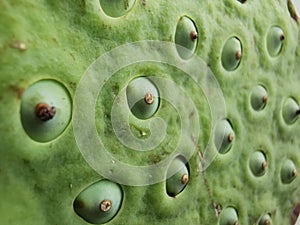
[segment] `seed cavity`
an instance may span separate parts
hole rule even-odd
[[[223,47],[221,59],[222,63],[222,66],[228,71],[234,71],[239,65],[241,61],[243,53],[242,52],[242,46],[240,40],[236,37],[232,37],[228,39]]]
[[[158,90],[152,81],[145,77],[140,77],[133,79],[128,85],[126,89],[127,102],[129,107],[131,111],[134,116],[140,119],[147,119],[151,117],[155,114],[159,107],[159,94]]]
[[[102,224],[106,223],[111,220],[117,215],[120,208],[122,204],[123,198],[123,193],[121,187],[117,184],[107,180],[101,180],[87,187],[78,195],[74,201],[73,206],[76,213],[82,218],[89,223],[98,224]]]
[[[267,91],[263,86],[259,85],[255,87],[254,87],[251,93],[251,95],[250,99],[252,108],[256,111],[260,111],[264,109],[267,103],[268,99],[268,95]]]
[[[223,210],[222,210],[219,221],[219,225],[239,225],[238,218],[238,214],[235,208],[231,207],[227,207]]]
[[[231,148],[235,138],[235,135],[232,127],[230,122],[226,119],[225,119],[218,122],[215,128],[215,145],[219,152],[219,153],[224,154],[228,152]]]
[[[249,164],[250,169],[253,174],[254,175],[258,177],[259,177],[264,175],[266,171],[268,166],[265,154],[261,151],[257,151],[253,153],[252,153],[250,157]]]
[[[288,159],[286,160],[285,160],[282,166],[281,171],[281,177],[282,183],[287,184],[291,183],[297,176],[298,174],[297,169],[293,161],[289,159]]]
[[[101,7],[105,14],[111,17],[120,17],[125,15],[132,9],[134,5],[136,0],[99,0],[100,4]]]
[[[282,114],[284,120],[286,124],[290,125],[294,124],[297,120],[299,116],[300,112],[300,107],[296,100],[294,98],[290,97],[291,98],[286,99],[283,105]]]
[[[177,24],[175,35],[175,42],[177,51],[179,55],[182,59],[189,59],[194,53],[196,49],[197,45],[198,34],[197,29],[193,21],[189,17],[185,16],[184,16],[179,19],[179,20]]]
[[[268,52],[271,57],[275,57],[279,55],[282,49],[285,38],[284,32],[283,31],[280,27],[276,26],[272,26],[268,32],[267,37],[267,48]]]
[[[184,158],[180,156],[174,159],[169,166],[166,177],[167,177],[166,184],[166,189],[167,193],[170,197],[174,197],[176,196],[184,190],[189,181],[189,171],[188,166]]]

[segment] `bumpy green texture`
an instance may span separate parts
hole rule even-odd
[[[106,179],[94,171],[83,158],[77,146],[71,121],[59,134],[47,139],[40,139],[26,132],[26,118],[22,118],[22,99],[33,84],[42,80],[52,80],[64,87],[68,97],[73,102],[77,86],[84,73],[99,56],[123,44],[144,40],[156,40],[174,43],[177,35],[188,43],[181,43],[194,53],[182,59],[176,50],[170,57],[177,58],[187,67],[195,54],[199,56],[213,73],[219,84],[224,96],[226,107],[226,116],[218,120],[230,122],[230,129],[217,129],[213,127],[210,106],[205,95],[188,75],[170,65],[148,62],[133,64],[116,72],[103,88],[96,103],[95,116],[97,130],[109,152],[121,161],[137,166],[150,164],[155,165],[170,155],[181,134],[180,117],[171,105],[162,98],[155,116],[161,117],[168,125],[164,141],[152,151],[134,153],[116,139],[110,119],[114,97],[136,77],[147,76],[161,77],[174,81],[194,103],[199,116],[200,132],[195,145],[197,150],[189,160],[189,181],[185,187],[175,198],[168,195],[165,181],[146,186],[131,186],[115,184],[123,191],[120,207],[106,224],[111,225],[171,224],[176,225],[227,225],[227,218],[234,225],[237,218],[239,224],[247,225],[260,224],[267,214],[273,224],[294,224],[292,213],[300,199],[300,179],[297,175],[300,165],[300,127],[298,118],[300,99],[300,34],[299,19],[290,1],[284,0],[239,0],[156,0],[116,1],[110,0],[67,0],[63,1],[41,0],[0,0],[0,133],[1,137],[0,158],[0,224],[45,225],[63,224],[82,225],[90,224],[74,209],[75,199],[91,185]],[[233,46],[235,52],[242,49],[242,55],[235,56],[229,67],[222,60],[224,51],[232,47],[225,44],[233,37],[238,39],[241,48]],[[149,128],[131,115],[131,132],[138,138],[145,138],[152,134]],[[255,95],[253,108],[253,91],[259,85],[267,91],[268,103],[262,106],[256,105],[261,92]],[[255,168],[264,160],[254,155],[258,151],[262,152],[267,162],[267,169],[262,172]],[[190,20],[188,27],[178,28],[183,17]],[[187,35],[190,28],[197,30],[197,35]],[[206,156],[216,154],[209,164]],[[227,144],[225,150],[217,151],[223,143]],[[206,148],[210,139],[217,143]],[[196,111],[191,111],[186,117],[191,118]],[[65,110],[72,110],[69,104]],[[234,140],[230,134],[234,130]],[[101,161],[104,165],[111,162]],[[105,195],[102,190],[99,195]]]

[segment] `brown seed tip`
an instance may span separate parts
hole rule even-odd
[[[146,103],[150,105],[151,104],[154,102],[154,98],[152,94],[150,93],[146,93],[145,98],[144,98]]]
[[[56,110],[54,106],[50,106],[46,103],[40,103],[36,105],[35,112],[37,117],[41,120],[45,122],[52,119],[55,115],[56,114]]]
[[[239,60],[242,58],[242,52],[241,51],[237,51],[236,54],[236,59]]]
[[[234,134],[232,133],[231,132],[228,136],[228,140],[229,142],[233,142],[234,138]]]
[[[192,31],[190,34],[191,40],[194,41],[198,38],[198,33],[196,31]]]
[[[266,169],[268,166],[267,162],[263,162],[262,165],[262,169],[265,170],[266,170]]]
[[[263,103],[266,103],[268,100],[268,96],[266,95],[264,96],[263,97]]]
[[[184,174],[181,179],[181,183],[185,185],[186,184],[188,183],[189,179],[189,178],[188,174]]]
[[[110,210],[112,206],[112,202],[109,200],[106,199],[104,200],[100,203],[99,208],[102,212],[106,212]]]
[[[292,176],[295,177],[299,174],[298,173],[296,169],[294,171],[293,169]]]
[[[237,221],[232,225],[239,225],[238,221]]]
[[[270,225],[271,224],[270,220],[267,219],[265,222],[265,225]]]

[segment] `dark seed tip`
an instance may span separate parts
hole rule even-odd
[[[234,134],[232,133],[231,132],[228,136],[228,140],[229,142],[233,142],[234,138]]]
[[[100,203],[99,208],[102,212],[106,212],[110,210],[112,206],[112,202],[109,200],[106,199],[104,200]]]
[[[190,34],[191,40],[194,41],[198,38],[198,33],[196,31],[192,31]]]
[[[282,35],[280,37],[280,41],[284,41],[285,37],[286,36]]]
[[[268,96],[266,95],[264,96],[263,97],[263,103],[266,103],[268,100]]]
[[[189,179],[189,178],[188,174],[184,174],[181,179],[181,183],[185,185],[186,184],[188,183]]]
[[[264,162],[262,165],[262,169],[265,170],[268,166],[267,162]]]
[[[237,51],[236,54],[236,59],[239,60],[242,58],[242,52],[241,51]]]
[[[45,122],[52,119],[55,115],[56,114],[56,110],[54,106],[50,106],[46,103],[40,103],[38,104],[37,104],[35,109],[36,115],[40,120]]]
[[[146,93],[145,98],[144,98],[146,103],[150,105],[151,104],[154,102],[154,98],[152,94],[150,93]]]

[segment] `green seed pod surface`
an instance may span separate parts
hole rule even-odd
[[[189,180],[189,172],[187,166],[184,162],[180,157],[176,157],[171,163],[168,169],[167,174],[166,187],[167,193],[169,196],[174,197],[184,190]],[[175,170],[177,172],[174,174]]]
[[[267,49],[270,56],[274,57],[278,55],[281,51],[283,44],[285,38],[283,30],[279,27],[276,26],[272,27],[271,27],[267,35]]]
[[[189,59],[194,53],[196,49],[197,45],[198,34],[197,29],[193,21],[189,18],[185,16],[184,16],[179,19],[176,29],[175,38],[175,42],[178,54],[183,59]]]
[[[227,71],[234,71],[239,65],[241,61],[243,52],[242,51],[242,46],[240,40],[236,37],[231,37],[231,38],[227,40],[223,48],[221,57],[222,65]]]
[[[65,129],[69,123],[71,118],[72,108],[72,103],[68,92],[65,87],[58,82],[53,80],[40,80],[33,84],[23,93],[21,103],[21,119],[24,129],[29,136],[34,140],[40,142],[47,142],[52,140],[58,137]]]
[[[267,214],[263,215],[259,221],[258,225],[272,225],[273,224],[272,221],[270,214]]]
[[[292,98],[288,98],[284,103],[283,106],[282,113],[284,121],[289,125],[290,125],[296,122],[297,118],[299,117],[300,109],[300,108],[297,102]]]
[[[155,85],[148,79],[144,77],[139,77],[131,81],[127,87],[126,92],[128,105],[131,111],[137,118],[142,119],[147,119],[153,116],[158,109],[159,105],[159,93]]]
[[[89,186],[80,193],[77,197],[74,202],[74,209],[76,213],[86,221],[90,223],[97,224],[102,224],[106,223],[114,218],[118,212],[122,204],[123,194],[120,186],[117,184],[107,180],[103,180]]]
[[[262,110],[266,106],[268,98],[268,94],[266,90],[263,86],[259,85],[255,87],[254,87],[251,94],[251,105],[254,110],[258,111]]]
[[[106,14],[111,17],[119,17],[124,15],[130,11],[134,5],[135,1],[136,0],[99,0],[102,9],[105,13]]]
[[[228,152],[232,146],[234,139],[234,132],[232,127],[228,120],[224,120],[226,119],[219,121],[215,129],[215,145],[219,152],[219,153],[224,154]]]
[[[257,152],[252,153],[250,157],[249,166],[252,173],[256,176],[261,176],[265,174],[267,167],[267,161],[264,153],[260,151],[255,151]]]
[[[297,176],[297,169],[293,161],[288,159],[287,161],[286,159],[282,166],[281,171],[281,179],[284,184],[288,184],[292,182]]]
[[[228,207],[226,208],[222,211],[220,216],[219,225],[238,225],[238,215],[236,209],[232,207]]]

